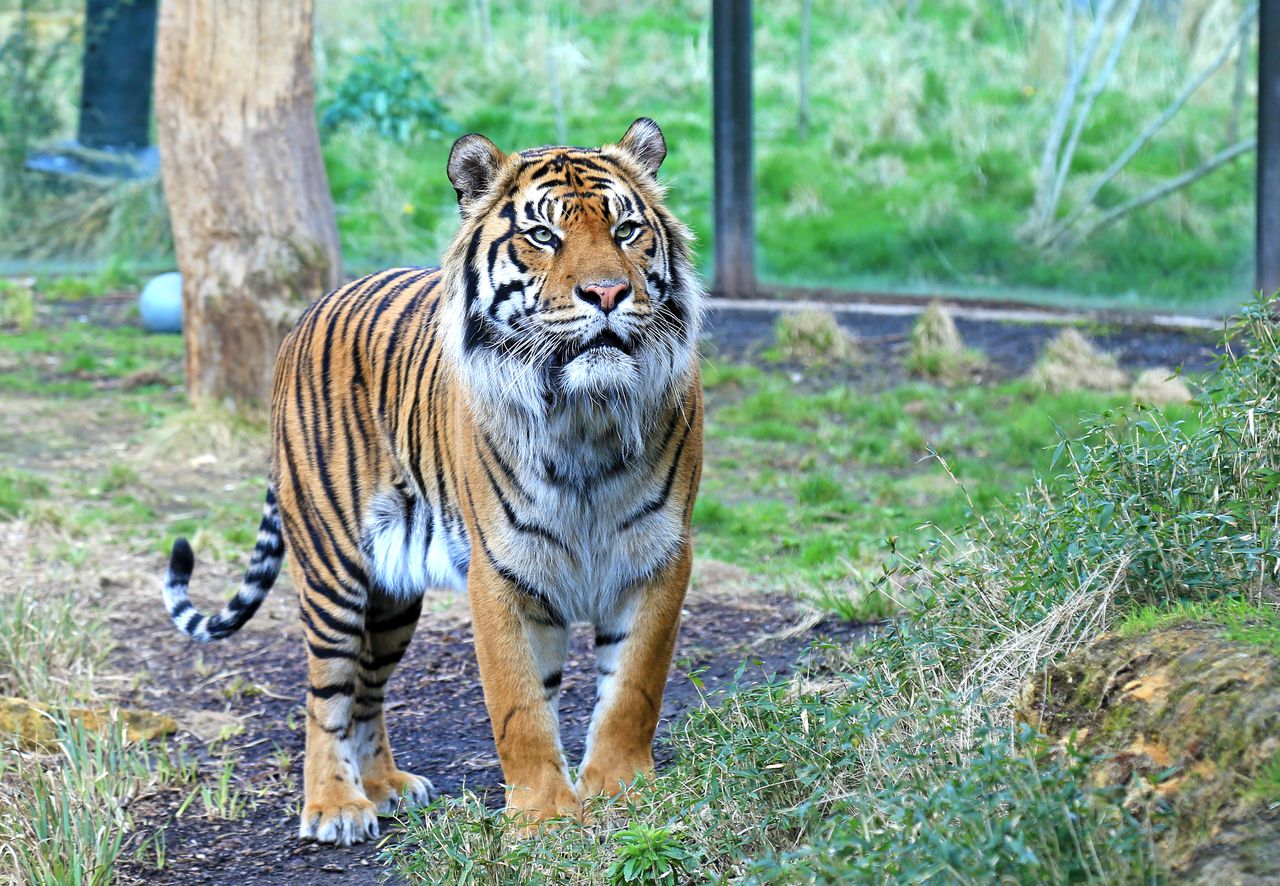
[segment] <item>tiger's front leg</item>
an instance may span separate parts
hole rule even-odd
[[[557,707],[568,636],[567,625],[558,614],[522,593],[513,581],[499,574],[491,562],[473,556],[468,582],[477,657],[486,704],[508,792],[507,812],[529,824],[581,814],[577,795],[569,780],[560,739]]]
[[[676,556],[655,578],[636,587],[612,615],[601,619],[596,625],[597,677],[597,700],[588,730],[586,747],[576,787],[581,800],[596,796],[613,797],[624,791],[639,775],[649,775],[654,769],[652,746],[691,571],[691,545],[686,541]]]

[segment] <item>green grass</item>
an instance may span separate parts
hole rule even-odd
[[[1091,759],[1071,746],[1050,747],[1030,729],[1013,724],[1012,701],[1052,660],[1114,626],[1133,631],[1187,614],[1219,621],[1249,644],[1274,631],[1272,572],[1280,554],[1274,514],[1280,451],[1280,345],[1269,304],[1246,308],[1247,350],[1230,358],[1199,400],[1195,418],[1130,407],[1109,410],[1048,450],[1047,478],[1007,505],[983,508],[958,532],[905,561],[905,572],[923,591],[913,612],[859,647],[821,647],[806,674],[737,690],[692,713],[672,729],[673,763],[618,811],[701,861],[689,882],[949,884],[994,882],[1148,884],[1166,877],[1161,852],[1176,827],[1125,801],[1123,784],[1103,790],[1090,785]],[[466,794],[405,817],[405,838],[387,843],[385,854],[403,874],[439,882],[588,884],[626,858],[616,828],[564,825],[551,840],[518,840],[505,819]],[[759,420],[776,421],[781,408],[815,432],[830,420],[833,405],[798,390],[762,409],[749,405],[752,384],[770,384],[766,375],[734,372],[738,404]],[[1275,798],[1279,769],[1272,761],[1240,787],[1242,797]],[[727,531],[740,517],[722,504],[703,507],[704,535]],[[972,399],[967,407],[984,418],[982,439],[1005,437]],[[958,405],[939,398],[915,411],[924,416]],[[1029,467],[1045,456],[1038,450],[1020,454]],[[744,683],[756,677],[748,661],[738,674]]]
[[[1145,605],[1128,613],[1116,628],[1121,635],[1131,636],[1185,624],[1213,624],[1222,626],[1224,635],[1234,642],[1259,647],[1273,655],[1280,655],[1280,608],[1273,603],[1261,603],[1246,599],[1229,597],[1209,600],[1175,600],[1156,605]]]
[[[1246,796],[1270,805],[1280,802],[1280,752],[1276,752],[1272,759],[1257,771],[1253,780],[1246,792]]]
[[[33,503],[47,496],[49,489],[47,484],[40,478],[27,472],[10,468],[0,469],[0,519],[10,518],[21,515],[28,511]]]
[[[1066,69],[1060,9],[1047,3],[1006,4],[996,9],[974,0],[905,5],[865,1],[813,3],[809,126],[798,131],[801,0],[783,0],[756,8],[754,69],[757,221],[760,271],[767,282],[878,290],[1012,294],[1033,300],[1145,308],[1227,309],[1250,283],[1254,165],[1249,155],[1081,243],[1048,252],[1032,248],[1019,233],[1032,208],[1038,162]],[[460,132],[483,131],[507,150],[566,140],[579,145],[617,140],[636,115],[654,116],[663,125],[671,149],[663,171],[672,207],[699,235],[704,268],[711,268],[711,151],[709,6],[682,0],[661,5],[570,0],[419,3],[320,0],[316,20],[318,116],[325,120],[323,150],[349,271],[436,261],[456,227],[456,200],[443,171],[451,140]],[[1066,187],[1063,212],[1221,44],[1240,3],[1184,5],[1171,15],[1143,15],[1084,132]],[[170,248],[157,182],[138,186],[51,193],[0,213],[0,226],[15,257],[150,261]],[[1226,143],[1235,65],[1227,64],[1101,194],[1102,206],[1114,205],[1196,165]],[[69,55],[48,80],[43,101],[55,116],[53,137],[72,133],[77,70]],[[1245,100],[1238,131],[1245,136],[1255,128],[1253,102]],[[477,18],[480,7],[493,10],[487,26]],[[66,284],[66,296],[79,295],[83,284]]]
[[[997,385],[948,388],[913,382],[873,394],[840,385],[818,390],[788,380],[783,374],[710,361],[704,373],[707,395],[707,464],[693,519],[699,553],[737,563],[784,586],[813,592],[822,606],[851,615],[848,595],[862,596],[857,577],[916,553],[1023,490],[1037,474],[1049,474],[1056,428],[1066,435],[1077,435],[1084,421],[1126,404],[1125,395],[1090,392],[1047,393],[1022,380]],[[1194,427],[1196,410],[1187,407],[1170,409],[1168,416]],[[873,594],[866,615],[884,611],[885,601]]]
[[[83,603],[70,594],[39,594],[25,586],[0,593],[0,695],[17,695],[36,702],[62,704],[88,697],[92,691],[93,676],[112,646],[99,617],[84,610]]]
[[[1248,283],[1253,163],[1247,158],[1069,249],[1044,254],[1017,235],[1032,205],[1036,164],[1062,79],[1062,44],[1057,9],[1025,7],[1039,23],[964,0],[921,6],[910,25],[897,5],[817,3],[813,9],[811,126],[802,137],[797,126],[800,2],[790,0],[757,8],[755,53],[757,231],[761,272],[767,280],[855,288],[980,292],[1017,290],[1023,296],[1130,306],[1226,307]],[[638,114],[653,116],[666,128],[670,150],[664,169],[673,209],[709,244],[711,184],[708,8],[683,1],[659,11],[622,3],[582,4],[564,0],[530,13],[495,2],[490,38],[476,22],[473,4],[441,3],[425,14],[402,2],[376,15],[360,4],[319,3],[321,107],[363,51],[381,44],[380,16],[432,37],[402,36],[458,131],[483,131],[506,150],[544,144],[557,139],[557,113],[548,84],[550,63],[560,72],[566,137],[580,145],[615,140]],[[339,132],[326,139],[325,154],[348,260],[358,268],[403,261],[408,253],[433,261],[454,229],[454,196],[442,173],[452,133],[425,135],[406,145]],[[1086,173],[1102,169],[1175,92],[1192,66],[1183,23],[1146,17],[1087,127],[1067,191],[1069,207]],[[1231,76],[1215,78],[1102,196],[1112,204],[1190,168],[1210,154],[1228,116]]]
[[[108,327],[73,322],[29,329],[0,335],[0,353],[14,356],[13,365],[0,372],[0,390],[18,393],[85,398],[100,393],[97,381],[123,381],[133,376],[141,380],[140,388],[150,387],[149,397],[155,400],[155,388],[165,384],[180,385],[183,344],[181,336],[152,335],[132,326]]]

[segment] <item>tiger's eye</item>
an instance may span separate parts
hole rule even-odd
[[[630,238],[637,228],[635,223],[628,221],[624,221],[616,227],[614,232],[615,238],[619,241],[625,241]]]
[[[544,226],[538,226],[529,231],[529,236],[537,243],[545,245],[551,243],[554,239],[554,233],[548,228]]]

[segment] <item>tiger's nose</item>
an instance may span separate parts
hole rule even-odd
[[[610,312],[630,294],[631,288],[626,281],[606,281],[575,287],[575,293],[578,298],[598,308],[606,314]]]

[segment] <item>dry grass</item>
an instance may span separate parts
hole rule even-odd
[[[1073,327],[1066,327],[1049,343],[1030,376],[1033,382],[1049,392],[1076,390],[1114,391],[1125,389],[1128,383],[1128,376],[1119,366],[1114,356],[1100,351],[1086,337]]]
[[[975,372],[983,366],[983,359],[979,353],[965,346],[950,311],[939,302],[931,302],[912,328],[905,365],[913,374],[948,385],[970,380]]]
[[[1189,403],[1193,395],[1186,382],[1173,371],[1166,368],[1153,368],[1140,372],[1131,389],[1131,395],[1135,403],[1160,407]]]
[[[785,312],[780,315],[775,325],[774,333],[779,355],[782,359],[810,367],[837,365],[853,365],[861,362],[863,356],[854,335],[841,327],[835,315],[831,311],[808,310],[796,312]]]

